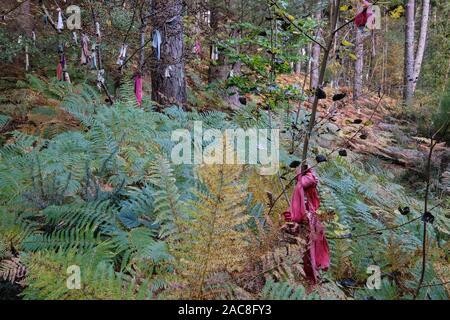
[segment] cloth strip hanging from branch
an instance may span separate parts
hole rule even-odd
[[[99,69],[97,73],[97,84],[98,88],[100,88],[101,89],[105,82],[105,70],[103,69]]]
[[[101,31],[100,24],[97,20],[97,22],[95,22],[96,30],[96,34],[98,38],[101,38]]]
[[[98,65],[97,64],[97,55],[96,48],[97,44],[95,42],[92,46],[91,53],[91,69],[97,69]]]
[[[57,28],[58,32],[61,32],[63,30],[64,26],[63,21],[62,12],[60,8],[57,9],[58,13]]]
[[[142,77],[139,73],[135,78],[135,94],[137,102],[139,106],[142,104],[142,88],[143,84],[142,81]]]
[[[161,56],[161,47],[162,39],[159,30],[155,29],[152,33],[152,47],[155,48],[156,56],[157,60],[160,60]]]
[[[365,1],[364,1],[362,5],[362,9],[363,8],[361,12],[357,14],[354,21],[355,25],[359,28],[364,28],[369,18],[373,13],[371,8],[371,4],[369,2]]]
[[[193,48],[193,53],[197,55],[201,55],[202,51],[201,45],[199,40],[196,40],[195,44]]]
[[[29,71],[30,66],[29,61],[28,45],[26,45],[25,48],[25,70],[28,71]]]
[[[123,66],[124,63],[126,59],[126,57],[128,46],[127,44],[123,44],[120,49],[119,58],[118,56],[117,63],[118,65]]]
[[[68,72],[67,71],[67,66],[65,57],[64,53],[61,53],[59,62],[56,69],[56,75],[58,80],[60,81],[64,81],[70,83],[71,83],[70,77]]]
[[[211,48],[211,60],[213,61],[217,61],[219,57],[219,52],[217,46],[213,45]]]
[[[63,67],[61,62],[59,62],[56,69],[56,76],[59,81],[62,81],[63,79]]]
[[[170,72],[171,70],[172,72],[173,68],[172,66],[168,66],[165,70],[165,72],[164,77],[166,78],[170,78],[171,76]]]
[[[318,279],[318,274],[319,270],[328,270],[330,263],[329,247],[325,235],[325,230],[317,216],[316,212],[320,205],[320,199],[316,188],[318,183],[318,179],[312,169],[307,169],[304,174],[298,176],[296,186],[291,201],[290,209],[284,213],[286,222],[293,222],[298,223],[307,222],[309,231],[308,238],[308,248],[303,257],[304,267],[305,274],[312,284],[316,284]]]
[[[90,54],[89,51],[89,39],[87,35],[85,34],[83,34],[81,40],[81,64],[84,65],[88,63]]]

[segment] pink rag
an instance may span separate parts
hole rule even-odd
[[[58,80],[61,81],[63,80],[63,68],[62,63],[59,63],[56,69],[56,75]]]
[[[196,40],[195,45],[193,49],[193,53],[197,55],[201,55],[202,51],[201,45],[199,40]]]
[[[364,1],[362,5],[363,10],[359,13],[357,15],[354,20],[355,25],[359,28],[365,27],[369,18],[373,13],[371,7],[371,3],[367,2],[369,1]]]
[[[139,107],[141,105],[142,101],[142,77],[139,75],[138,74],[135,78],[135,91],[136,99],[138,103]]]
[[[318,180],[313,171],[309,168],[303,175],[298,177],[296,186],[291,201],[291,206],[288,211],[284,213],[286,221],[300,223],[304,221],[308,221],[309,231],[309,246],[303,258],[304,266],[304,270],[307,277],[313,284],[317,283],[318,270],[327,270],[330,264],[329,247],[325,235],[325,229],[316,215],[316,211],[320,205],[319,195],[316,188]]]

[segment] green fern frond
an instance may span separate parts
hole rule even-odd
[[[276,282],[270,279],[266,283],[264,287],[261,292],[260,299],[265,300],[309,300],[310,298],[306,293],[305,288],[300,285],[296,285],[294,286],[286,282]]]

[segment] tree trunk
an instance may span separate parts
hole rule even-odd
[[[147,28],[148,21],[148,17],[150,12],[151,0],[145,0],[145,3],[143,7],[142,6],[142,11],[140,12],[141,16],[140,37],[140,42],[139,63],[139,70],[142,74],[144,72],[143,67],[144,69],[145,59],[145,47],[146,41],[145,37]]]
[[[406,21],[405,30],[405,41],[404,82],[404,92],[403,97],[406,104],[411,104],[413,96],[414,67],[414,42],[415,20],[415,0],[407,0],[405,17]]]
[[[228,58],[220,49],[218,52],[217,60],[211,59],[209,67],[208,79],[209,83],[219,82],[224,83],[231,74],[238,76],[241,71],[241,63],[239,62],[232,64],[230,63]],[[219,38],[221,31],[225,30],[225,26],[232,20],[227,13],[227,11],[231,10],[231,6],[230,1],[216,0],[211,2],[210,6],[211,16],[211,27],[212,35]],[[226,93],[224,99],[229,105],[230,109],[237,109],[242,106],[239,97],[239,92],[238,88],[234,86],[226,89]],[[240,37],[239,30],[235,29],[232,34],[226,34],[222,36],[234,38]],[[215,44],[214,41],[211,41],[211,51]]]
[[[356,59],[354,65],[355,70],[354,74],[353,85],[353,100],[358,100],[362,93],[363,79],[364,54],[364,33],[363,29],[358,27],[354,26],[355,30],[355,51]],[[357,12],[360,13],[363,9],[362,3],[360,1],[357,6]]]
[[[211,83],[218,81],[224,81],[227,79],[232,67],[229,63],[227,58],[219,49],[217,60],[211,59],[209,67],[208,81]],[[227,18],[225,10],[225,3],[220,0],[211,1],[210,7],[211,17],[211,31],[213,37],[218,37],[220,32],[225,29]],[[211,42],[211,51],[215,45],[215,41],[213,39]]]
[[[421,70],[426,43],[427,35],[428,31],[428,27],[430,8],[430,0],[423,0],[422,5],[422,13],[421,22],[420,33],[415,60],[414,69],[413,86],[412,90],[414,94]]]
[[[152,61],[152,99],[161,105],[166,105],[175,104],[181,106],[185,105],[187,98],[186,92],[185,71],[184,61],[183,24],[181,15],[183,6],[183,0],[152,0],[152,24],[153,30],[158,30],[161,35],[160,61],[157,58],[156,52],[153,56]]]
[[[312,89],[316,88],[319,84],[319,63],[321,50],[320,46],[316,43],[313,43],[312,48],[311,70],[310,71],[310,89]],[[318,10],[315,14],[315,18],[317,21],[321,21],[321,10]],[[320,39],[321,35],[321,31],[319,27],[316,34],[316,39]]]
[[[332,19],[330,26],[330,30],[327,41],[327,44],[325,48],[323,57],[321,62],[318,83],[319,85],[323,82],[330,52],[332,48],[335,36],[335,32],[337,23],[339,16],[340,0],[336,0],[335,2],[331,2],[330,5],[332,9],[334,8]],[[314,98],[311,110],[311,114],[306,135],[304,141],[302,155],[302,165],[301,169],[303,173],[306,165],[307,167],[307,159],[309,147],[310,140],[316,123],[316,117],[319,101],[317,93]]]
[[[294,74],[299,75],[301,74],[302,67],[302,63],[299,61],[298,61],[294,63],[294,65],[293,70]],[[305,54],[305,48],[303,47],[299,49],[298,50],[298,56],[299,54],[302,58]]]
[[[24,32],[27,37],[31,37],[32,32],[33,28],[33,18],[31,14],[30,7],[30,0],[25,0],[27,1],[24,1],[21,7],[22,7],[22,16],[23,14],[22,26],[24,30]]]

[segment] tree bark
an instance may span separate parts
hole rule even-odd
[[[298,61],[294,63],[294,65],[293,70],[294,74],[299,75],[301,74],[302,67],[302,63],[299,61]],[[298,55],[302,57],[305,55],[305,48],[303,47],[298,49]]]
[[[145,63],[145,50],[146,38],[145,38],[147,27],[148,22],[148,18],[150,11],[151,4],[151,0],[145,0],[145,2],[143,6],[142,7],[142,11],[140,12],[141,16],[140,37],[140,46],[141,48],[139,54],[139,70],[142,74],[144,72],[143,68]]]
[[[31,37],[32,32],[33,28],[33,18],[31,14],[30,5],[30,0],[27,0],[23,2],[22,7],[22,16],[23,14],[22,26],[24,30],[24,32],[27,37]]]
[[[404,82],[404,94],[403,92],[404,101],[407,105],[411,104],[413,97],[414,66],[414,42],[415,20],[415,0],[407,0],[406,7],[405,17],[406,21],[405,28],[405,41]]]
[[[240,74],[241,70],[241,63],[238,62],[231,64],[227,56],[219,50],[218,55],[218,59],[214,61],[211,59],[209,67],[208,80],[209,83],[220,82],[225,82],[232,72],[236,76]],[[230,17],[229,11],[231,10],[231,2],[227,0],[226,1],[220,0],[215,0],[210,2],[211,22],[211,30],[213,36],[218,37],[221,31],[225,30],[225,26],[231,21],[233,17]],[[231,109],[237,109],[241,107],[241,103],[239,100],[239,92],[238,88],[234,86],[226,89],[225,100]],[[223,36],[228,37],[235,38],[239,37],[239,30],[235,30],[230,34],[226,34]],[[211,40],[211,51],[216,42],[212,41]]]
[[[161,35],[161,57],[159,61],[156,54],[153,55],[152,62],[152,99],[161,105],[166,105],[175,104],[181,106],[185,105],[187,100],[186,87],[184,57],[183,28],[182,16],[183,0],[152,0],[152,24],[153,30],[158,30]]]
[[[226,3],[220,0],[215,0],[210,2],[211,22],[211,32],[213,37],[217,37],[221,31],[225,29],[225,27],[227,20],[227,15],[225,11]],[[232,67],[229,63],[227,58],[219,49],[218,55],[218,59],[214,61],[211,59],[209,67],[208,81],[211,83],[218,81],[224,81],[227,79]],[[215,44],[215,40],[211,40],[211,51]]]
[[[422,12],[420,32],[414,66],[413,89],[412,87],[413,95],[416,89],[417,82],[419,78],[425,50],[427,37],[430,8],[430,0],[423,0],[422,5]]]

